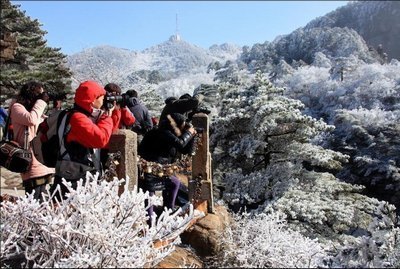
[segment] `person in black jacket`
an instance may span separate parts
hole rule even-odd
[[[195,112],[200,112],[199,107],[204,98],[205,97],[201,94],[194,95],[193,98],[190,94],[186,93],[187,94],[184,94],[178,99],[174,97],[168,97],[165,101],[165,105],[161,113],[160,117],[160,121],[164,120],[168,114],[175,113],[179,113],[187,117],[188,120],[191,120],[191,118]]]
[[[181,154],[191,154],[194,149],[194,138],[196,131],[193,127],[186,122],[186,117],[178,113],[167,114],[165,119],[160,121],[158,129],[153,129],[146,133],[138,148],[138,153],[144,160],[164,164],[171,164],[175,162]],[[173,209],[175,208],[175,201],[179,190],[180,182],[176,176],[173,175],[163,179],[165,187],[163,191],[164,206]],[[154,190],[145,186],[144,184],[144,189],[149,191],[150,195],[154,195]],[[148,212],[151,222],[151,217],[153,213],[153,207],[149,207]]]

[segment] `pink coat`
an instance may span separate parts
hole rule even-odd
[[[47,105],[43,100],[38,99],[30,112],[20,103],[15,103],[11,108],[11,123],[13,126],[14,140],[18,142],[22,146],[24,145],[25,127],[28,126],[29,135],[28,138],[29,144],[36,135],[39,123],[41,123],[44,111]],[[32,147],[30,147],[33,157],[32,165],[29,171],[25,173],[21,173],[22,180],[41,177],[50,174],[55,173],[54,168],[50,168],[44,165],[38,161],[35,157],[33,153]]]

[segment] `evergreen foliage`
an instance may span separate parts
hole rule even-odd
[[[19,10],[19,5],[14,5],[8,0],[1,0],[1,33],[8,32],[15,33],[17,37],[18,46],[16,50],[15,58],[2,64],[1,78],[0,82],[1,92],[1,101],[6,100],[17,94],[20,87],[29,80],[37,80],[44,84],[45,90],[55,93],[66,93],[70,92],[70,82],[71,71],[65,66],[66,60],[66,56],[60,52],[60,48],[52,48],[47,46],[47,42],[44,38],[46,31],[41,30],[41,25],[37,19],[32,19],[23,12]]]
[[[222,198],[235,210],[246,208],[256,215],[264,212],[269,213],[273,211],[283,212],[287,216],[288,226],[311,238],[318,238],[332,256],[336,258],[341,249],[347,249],[350,243],[356,249],[365,248],[361,242],[374,242],[370,235],[378,233],[382,236],[384,243],[375,243],[374,248],[381,253],[389,244],[391,253],[399,252],[399,231],[395,226],[396,220],[395,207],[362,194],[364,187],[341,182],[334,176],[348,160],[349,156],[321,147],[318,142],[324,141],[328,132],[334,130],[333,126],[325,124],[322,119],[318,120],[303,113],[304,105],[299,101],[283,95],[284,88],[275,87],[258,72],[253,82],[244,81],[239,85],[221,84],[221,92],[225,92],[221,98],[223,106],[211,127],[210,146],[212,150],[214,171],[213,176],[215,184],[220,189]],[[342,264],[362,264],[370,266],[374,264],[393,264],[393,257],[383,256],[372,263],[360,253],[355,250],[353,254],[341,260]],[[372,225],[374,218],[390,220],[379,226]],[[334,263],[335,258],[328,258],[325,264]],[[392,243],[388,238],[393,234],[396,238]],[[253,221],[251,216],[248,221]]]
[[[398,194],[400,190],[400,147],[398,141],[400,114],[400,89],[399,85],[400,77],[400,61],[394,60],[387,64],[366,64],[353,57],[343,58],[336,62],[320,54],[311,66],[305,66],[294,70],[291,74],[287,74],[276,80],[277,85],[286,86],[288,95],[303,102],[306,107],[306,113],[314,117],[321,117],[336,127],[331,136],[327,137],[325,144],[330,148],[350,156],[349,162],[344,165],[344,169],[337,176],[346,182],[365,185],[370,195],[387,201],[397,206],[399,213],[400,201]],[[336,72],[343,66],[347,67],[343,71],[343,81]]]

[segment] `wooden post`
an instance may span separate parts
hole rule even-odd
[[[128,190],[132,191],[135,185],[137,186],[138,175],[137,160],[137,134],[131,130],[125,129],[120,129],[115,133],[111,135],[109,146],[110,153],[119,152],[121,153],[121,158],[117,167],[117,174],[119,179],[125,178],[126,182],[120,186],[119,191],[119,195],[125,190],[125,186],[127,186]],[[126,177],[129,176],[129,179]]]
[[[192,178],[189,183],[189,201],[193,203],[195,208],[206,202],[207,209],[208,213],[214,213],[213,192],[212,178],[211,171],[211,155],[209,151],[209,124],[208,117],[205,113],[200,113],[194,115],[192,119],[192,123],[197,130],[199,135],[200,140],[198,141],[197,148],[196,152],[192,159]]]

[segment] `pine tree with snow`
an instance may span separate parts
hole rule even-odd
[[[1,30],[2,34],[6,32],[16,34],[18,45],[14,59],[2,63],[2,72],[0,81],[2,100],[5,100],[18,93],[19,88],[25,83],[30,80],[37,80],[43,83],[46,90],[56,93],[65,93],[70,91],[70,82],[71,71],[65,66],[66,60],[66,56],[60,52],[60,48],[52,48],[47,45],[47,41],[43,38],[47,31],[41,30],[41,25],[37,19],[33,20],[23,12],[19,10],[19,5],[12,5],[9,0],[1,0]]]
[[[219,186],[222,199],[228,203],[232,209],[246,208],[255,214],[274,211],[282,212],[287,216],[288,226],[311,238],[316,238],[336,255],[338,250],[352,243],[356,244],[358,236],[365,236],[367,241],[371,233],[375,233],[377,228],[370,225],[376,216],[391,219],[379,228],[382,234],[398,234],[398,230],[394,230],[395,216],[393,206],[388,206],[386,211],[379,210],[385,203],[361,194],[364,187],[341,182],[334,176],[347,160],[348,156],[319,146],[318,142],[325,137],[325,133],[334,129],[334,127],[304,114],[302,110],[305,106],[299,101],[283,96],[284,89],[275,87],[258,72],[253,82],[233,85],[226,91],[226,85],[222,86],[226,94],[222,97],[223,103],[220,113],[212,125],[211,145],[213,160],[215,185]],[[389,244],[392,252],[398,251],[398,241]],[[389,262],[387,257],[383,257],[380,262]],[[380,244],[376,244],[375,248],[381,251]],[[255,245],[261,239],[254,238]]]

